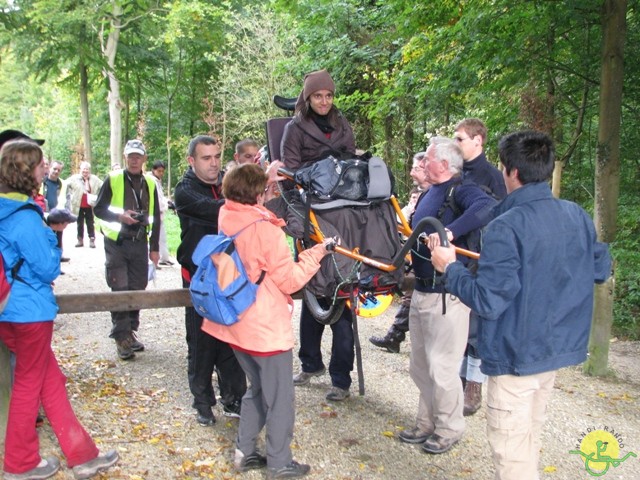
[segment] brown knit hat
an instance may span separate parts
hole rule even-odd
[[[335,94],[335,84],[328,71],[324,69],[318,71],[312,72],[304,76],[303,100],[307,101],[311,94],[320,90],[328,90]]]

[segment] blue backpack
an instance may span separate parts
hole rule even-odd
[[[258,286],[265,277],[264,270],[256,283],[251,282],[247,275],[243,264],[235,248],[234,240],[244,229],[233,236],[228,236],[221,232],[217,235],[206,235],[199,242],[192,256],[192,260],[198,267],[191,280],[190,287],[190,293],[193,305],[197,313],[201,316],[216,323],[227,326],[235,324],[242,313],[255,303]]]

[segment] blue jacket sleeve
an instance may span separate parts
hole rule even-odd
[[[446,273],[445,280],[446,289],[461,299],[461,301],[482,317],[488,320],[495,320],[505,311],[521,289],[520,272],[520,266],[521,262],[516,240],[512,231],[507,228],[492,228],[485,233],[485,240],[476,275],[472,274],[462,263],[457,262],[449,266]]]
[[[481,190],[476,184],[464,183],[455,190],[455,200],[462,211],[461,215],[446,226],[451,230],[455,239],[472,231],[483,227],[489,223],[492,218],[491,210],[495,206],[496,201]]]
[[[594,254],[595,270],[594,268],[595,276],[594,281],[599,284],[603,283],[608,279],[612,272],[612,261],[608,245],[607,243],[596,242],[594,250]]]

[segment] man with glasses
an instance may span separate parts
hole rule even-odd
[[[406,334],[409,330],[409,312],[411,297],[414,289],[408,289],[403,293],[401,305],[396,314],[394,322],[388,330],[384,337],[373,336],[368,339],[375,346],[386,349],[390,353],[400,353],[400,344],[406,339]],[[431,185],[425,177],[425,173],[421,165],[425,152],[419,152],[414,155],[412,168],[409,174],[420,193],[411,211],[414,212],[420,200]],[[410,216],[405,219],[410,222]]]
[[[464,161],[463,178],[475,183],[497,200],[502,200],[506,195],[506,189],[502,174],[497,168],[488,162],[484,150],[484,146],[487,136],[487,129],[483,122],[476,118],[467,118],[457,124],[454,137],[462,151]],[[482,405],[482,386],[487,377],[480,371],[481,361],[477,352],[477,336],[478,322],[477,315],[472,311],[470,315],[469,336],[465,356],[461,365],[460,374],[464,390],[464,416],[474,415]]]
[[[125,169],[111,171],[105,180],[99,194],[93,211],[100,221],[100,228],[104,236],[106,275],[107,283],[112,291],[144,290],[148,282],[148,263],[150,259],[156,267],[159,259],[159,242],[160,212],[158,194],[154,181],[143,175],[143,166],[147,159],[146,148],[140,140],[129,140],[125,146],[124,153],[126,164]],[[113,326],[110,335],[115,341],[119,358],[123,360],[129,360],[135,357],[135,352],[143,351],[145,347],[136,336],[139,326],[139,310],[111,312]]]

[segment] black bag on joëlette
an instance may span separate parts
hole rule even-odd
[[[294,180],[306,190],[306,192],[313,195],[322,201],[341,199],[358,201],[367,199],[369,181],[368,162],[361,159],[340,160],[330,156],[300,169],[295,173]]]

